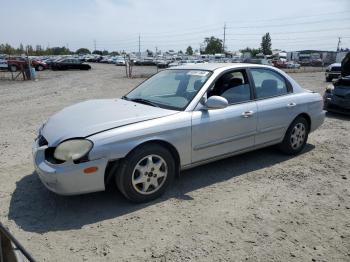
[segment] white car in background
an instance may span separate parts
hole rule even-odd
[[[0,58],[0,70],[8,70],[8,64],[6,59]]]
[[[334,63],[330,65],[329,65],[326,70],[325,74],[326,80],[327,82],[331,82],[334,79],[336,79],[340,77],[341,75],[341,63]]]
[[[118,66],[122,66],[126,64],[125,59],[123,58],[117,58],[115,62],[115,65]]]

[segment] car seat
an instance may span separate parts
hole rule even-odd
[[[261,85],[261,88],[257,88],[257,96],[258,98],[275,96],[279,94],[277,81],[273,79],[267,79],[263,81]]]

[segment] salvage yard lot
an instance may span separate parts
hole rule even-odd
[[[350,261],[350,118],[334,114],[328,114],[322,127],[310,135],[308,143],[303,153],[296,157],[285,156],[272,147],[223,160],[183,172],[161,199],[150,203],[137,205],[129,203],[118,193],[113,191],[70,197],[59,196],[46,190],[33,171],[31,145],[38,128],[49,116],[68,105],[89,99],[119,97],[145,79],[124,79],[125,68],[111,65],[92,64],[92,71],[45,71],[39,73],[39,81],[0,81],[0,220],[7,226],[38,261],[287,261]],[[327,84],[323,72],[292,73],[290,75],[304,87],[322,94]],[[157,71],[152,67],[133,67],[137,74],[148,74]]]

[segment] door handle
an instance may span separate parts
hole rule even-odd
[[[290,108],[295,107],[297,104],[293,102],[290,103],[286,105],[288,106],[286,107]]]
[[[242,117],[246,118],[250,117],[255,113],[252,111],[247,111],[242,113]]]

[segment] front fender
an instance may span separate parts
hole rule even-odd
[[[182,112],[181,114],[177,114],[166,117],[133,124],[102,132],[88,137],[95,144],[88,157],[92,160],[102,158],[113,160],[124,158],[131,150],[142,144],[152,141],[162,141],[171,144],[177,151],[180,157],[181,166],[186,165],[191,163],[191,112]]]

